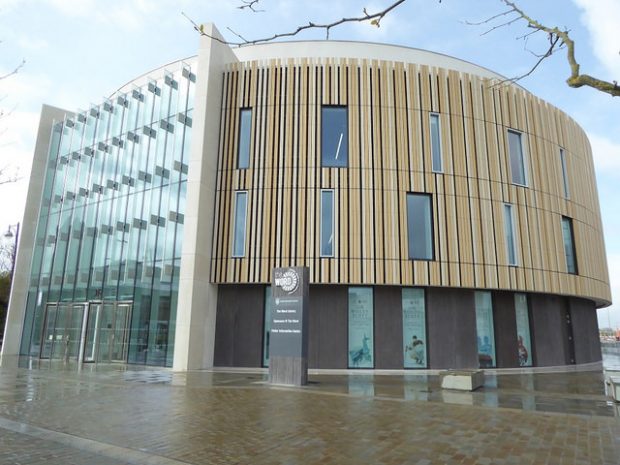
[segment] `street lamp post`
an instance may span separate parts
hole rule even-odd
[[[11,286],[12,287],[16,261],[16,257],[19,238],[20,228],[20,222],[14,225],[9,225],[7,231],[4,235],[6,238],[10,238],[14,237],[14,244],[13,249],[11,255],[11,270],[10,274]]]

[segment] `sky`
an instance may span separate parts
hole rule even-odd
[[[128,81],[164,64],[196,54],[199,37],[183,13],[198,23],[213,22],[228,40],[237,40],[230,29],[249,39],[267,37],[278,32],[287,32],[306,22],[329,22],[347,16],[357,16],[365,6],[368,12],[382,10],[391,0],[261,0],[259,7],[265,11],[255,13],[237,8],[243,0],[0,0],[0,76],[9,73],[25,59],[25,64],[16,74],[0,80],[0,107],[5,113],[0,120],[0,167],[21,177],[19,182],[0,185],[0,232],[21,220],[41,105],[48,104],[74,111],[100,102]],[[351,24],[332,30],[330,39],[355,40],[403,45],[451,55],[488,68],[509,78],[528,72],[536,59],[533,53],[544,51],[545,37],[530,37],[527,42],[518,38],[529,31],[518,22],[484,34],[490,27],[470,25],[507,10],[499,0],[408,0],[392,14],[384,18],[378,28],[367,24]],[[571,115],[587,132],[593,149],[604,228],[612,292],[616,304],[599,311],[599,326],[620,326],[620,126],[620,99],[587,88],[571,89],[565,83],[569,70],[564,53],[559,53],[546,60],[533,74],[519,82],[523,87]],[[620,36],[617,32],[620,16],[620,0],[517,0],[518,5],[531,16],[546,24],[569,29],[575,45],[582,72],[611,81],[620,79]],[[301,35],[295,39],[325,39],[324,32],[317,31]]]

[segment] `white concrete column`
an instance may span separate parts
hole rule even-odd
[[[222,98],[222,77],[226,64],[238,61],[229,46],[209,37],[202,36],[199,49],[193,125],[192,142],[190,149],[187,193],[176,322],[173,369],[178,371],[213,367],[217,295],[217,285],[210,283],[210,266],[212,254],[212,240],[215,209],[215,197]],[[209,36],[223,38],[213,24],[206,24],[203,31]]]
[[[73,113],[43,104],[35,147],[32,167],[24,214],[20,229],[20,234],[10,298],[1,355],[3,361],[8,356],[18,355],[22,336],[31,266],[37,225],[44,185],[49,146],[54,122],[62,121],[67,113],[69,115]]]

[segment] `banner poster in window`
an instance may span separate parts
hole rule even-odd
[[[493,318],[492,301],[490,292],[476,292],[475,296],[476,314],[476,326],[479,364],[480,368],[489,368],[495,366],[495,348],[494,335]]]
[[[425,309],[424,290],[415,288],[402,288],[402,295],[403,327],[403,344],[404,348],[403,359],[405,368],[427,368],[426,353],[427,342],[426,337]]]
[[[349,368],[374,368],[373,328],[373,292],[372,288],[364,287],[351,287],[349,291],[348,318]]]
[[[266,286],[265,291],[264,314],[264,324],[263,347],[263,366],[268,368],[269,364],[269,345],[271,325],[272,290],[270,286]]]
[[[532,360],[531,341],[529,321],[527,298],[526,294],[515,294],[515,305],[517,334],[517,341],[519,365],[527,367],[532,365]]]

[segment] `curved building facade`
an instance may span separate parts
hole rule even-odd
[[[41,187],[32,180],[7,330],[5,352],[41,357],[170,365],[178,369],[268,366],[272,268],[304,265],[310,271],[309,366],[319,368],[458,368],[568,365],[601,361],[596,309],[610,304],[610,290],[591,150],[585,132],[563,112],[489,70],[443,55],[395,46],[342,42],[275,43],[233,49],[204,37],[198,57],[170,65],[126,85],[100,106],[75,114],[44,108],[34,170],[46,171]]]

